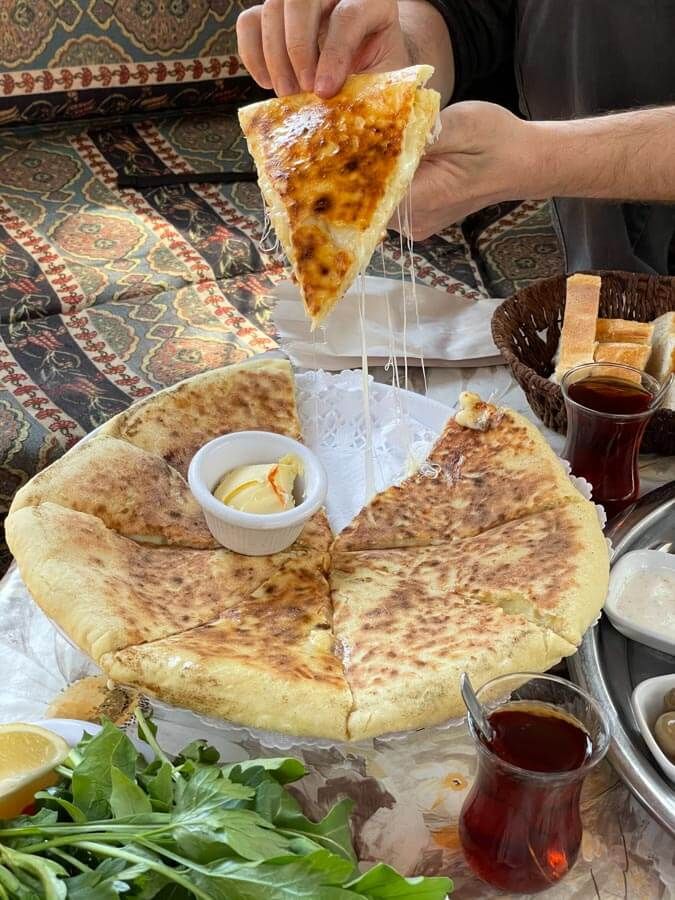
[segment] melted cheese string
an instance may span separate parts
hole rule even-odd
[[[314,438],[317,443],[319,442],[319,412],[318,389],[317,343],[317,330],[311,331],[312,341],[313,387],[314,394],[313,401],[313,410]]]
[[[361,343],[362,390],[363,402],[365,439],[364,456],[365,478],[365,492],[364,503],[368,502],[375,493],[372,429],[372,423],[370,410],[368,360],[365,324],[365,295],[366,291],[365,274],[359,273],[359,280],[360,291],[359,300],[359,312]]]
[[[420,342],[420,361],[423,379],[425,397],[428,392],[428,388],[425,364],[423,342],[421,336],[419,306],[416,289],[416,275],[414,261],[414,244],[412,236],[412,191],[410,185],[406,194],[405,216],[404,227],[406,231],[412,294],[414,306],[418,338]]]
[[[279,249],[279,239],[274,231],[274,242],[269,246],[265,246],[266,241],[268,240],[273,232],[273,229],[267,205],[261,191],[261,197],[263,212],[263,225],[261,237],[257,243],[259,251],[264,253],[275,254]]]
[[[403,229],[401,217],[400,205],[397,211],[397,219],[399,238],[400,268],[401,270],[401,283],[403,298],[403,333],[402,338],[403,342],[404,378],[404,389],[408,391],[408,364],[407,341],[407,282],[405,276],[405,259],[403,245]]]

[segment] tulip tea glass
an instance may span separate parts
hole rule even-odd
[[[608,719],[598,704],[572,683],[554,676],[522,673],[495,678],[476,693],[487,713],[494,733],[489,744],[484,741],[469,713],[469,726],[478,751],[478,772],[460,815],[459,834],[467,862],[478,876],[497,888],[511,892],[534,893],[550,887],[564,877],[576,862],[582,835],[579,801],[583,780],[606,754],[610,738]]]
[[[584,478],[593,486],[593,499],[604,506],[610,518],[637,499],[639,494],[638,454],[643,435],[649,421],[666,397],[669,381],[662,385],[646,373],[628,366],[611,363],[587,363],[569,370],[563,377],[561,385],[567,413],[567,441],[562,456],[569,461],[573,474]]]

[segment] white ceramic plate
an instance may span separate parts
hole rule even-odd
[[[618,608],[626,583],[641,574],[656,570],[665,570],[673,575],[669,576],[675,579],[675,555],[655,550],[638,550],[627,553],[621,557],[612,570],[610,578],[609,589],[604,611],[616,629],[630,639],[634,640],[665,653],[675,655],[675,639],[666,634],[642,625],[634,619],[624,610]]]
[[[28,724],[36,725],[62,737],[71,748],[77,745],[83,737],[85,732],[94,736],[102,730],[100,725],[84,721],[56,718],[52,719],[39,719],[31,720]]]
[[[672,674],[654,677],[641,682],[634,690],[631,699],[631,705],[640,731],[654,758],[668,779],[675,785],[675,764],[668,759],[657,743],[651,730],[657,718],[663,711],[663,697],[671,689],[675,688],[675,673]]]

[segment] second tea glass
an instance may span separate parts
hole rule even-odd
[[[561,384],[567,415],[567,440],[562,455],[570,463],[573,474],[584,478],[593,486],[593,500],[604,506],[610,518],[638,499],[640,486],[638,463],[640,444],[649,421],[664,400],[668,384],[662,385],[648,374],[628,366],[611,363],[590,363],[580,365],[568,371],[563,377]],[[610,412],[597,410],[577,401],[569,395],[572,385],[591,379],[607,379],[646,394],[646,408],[639,412]]]
[[[582,829],[579,802],[583,781],[605,755],[610,739],[608,719],[598,703],[572,683],[555,676],[523,673],[499,677],[485,684],[476,694],[488,713],[502,706],[527,703],[529,707],[544,705],[574,717],[586,732],[592,744],[590,755],[579,768],[561,772],[534,771],[518,767],[497,756],[481,738],[469,713],[469,725],[478,753],[478,771],[472,788],[462,808],[459,832],[466,859],[476,874],[491,885],[506,891],[532,893],[548,888],[564,877],[575,863],[581,843]]]

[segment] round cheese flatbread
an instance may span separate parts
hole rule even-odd
[[[324,512],[319,511],[290,550],[270,557],[243,557],[222,548],[211,549],[183,476],[192,453],[215,435],[238,429],[264,428],[300,436],[290,366],[280,360],[261,360],[191,380],[142,402],[108,424],[107,433],[74,450],[20,491],[6,522],[7,539],[28,588],[44,611],[111,677],[172,703],[253,727],[315,737],[354,739],[431,725],[460,714],[459,675],[467,670],[477,685],[498,674],[544,670],[572,651],[601,609],[607,586],[609,556],[594,507],[575,490],[560,464],[534,427],[516,414],[465,396],[458,421],[450,421],[420,473],[375,498],[329,549],[331,535]]]

